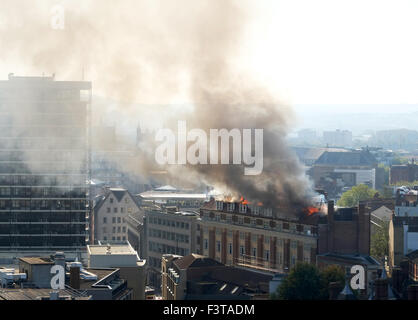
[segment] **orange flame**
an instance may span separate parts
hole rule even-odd
[[[319,209],[315,207],[308,207],[304,210],[306,210],[308,216],[313,215],[315,213],[319,212]]]
[[[241,196],[240,199],[241,204],[245,205],[249,204],[249,203],[246,199],[245,200],[243,196]]]

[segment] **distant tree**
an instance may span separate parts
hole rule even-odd
[[[351,189],[343,193],[341,197],[338,201],[337,203],[339,206],[346,207],[352,207],[357,206],[359,201],[363,201],[372,199],[379,196],[377,190],[370,188],[367,185],[361,184],[351,188]]]
[[[398,165],[407,164],[409,160],[407,158],[403,158],[398,156],[396,157],[394,157],[391,162],[392,165]]]
[[[316,300],[320,299],[321,287],[321,280],[320,273],[316,267],[316,266],[306,263],[298,263],[289,273],[277,290],[277,294],[275,297],[282,300]]]
[[[344,288],[345,282],[345,274],[344,270],[340,267],[335,265],[332,265],[320,272],[321,284],[321,290],[320,295],[321,299],[326,300],[330,299],[329,298],[329,286],[331,282],[337,282],[340,284],[341,290]]]
[[[374,257],[379,261],[380,261],[384,258],[383,257],[388,255],[389,233],[389,223],[384,221],[380,223],[381,227],[377,227],[377,226],[374,228],[375,232],[373,233],[371,237],[370,250],[370,254]]]
[[[383,164],[379,164],[378,167],[383,169],[383,185],[387,185],[389,184],[390,168],[390,167]]]
[[[411,182],[407,181],[400,181],[394,184],[391,184],[391,186],[406,186],[411,188],[415,186],[418,186],[418,180],[415,180]]]

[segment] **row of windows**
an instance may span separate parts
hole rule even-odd
[[[297,246],[298,242],[296,241],[291,240],[290,243],[290,247],[293,249],[297,249]],[[311,245],[307,243],[306,242],[303,246],[303,249],[306,251],[310,251],[311,249]],[[216,249],[219,253],[221,250],[221,241],[217,240],[219,241],[216,241]],[[207,250],[208,248],[208,240],[206,237],[204,240],[204,249]],[[228,243],[229,253],[232,254],[232,243]],[[279,239],[278,245],[280,248],[283,244],[283,243],[282,239]],[[241,255],[241,251],[240,249],[240,253]]]
[[[50,175],[52,176],[44,175],[5,175],[0,174],[0,185],[3,186],[59,186],[80,186],[85,184],[86,178],[84,175]]]
[[[0,210],[86,210],[86,200],[0,200]]]
[[[24,162],[5,162],[1,163],[0,173],[15,174],[34,174],[38,175],[43,174],[87,174],[87,162],[86,161],[82,162],[38,162],[32,163],[30,167]]]
[[[76,150],[57,150],[45,152],[45,150],[6,151],[0,149],[0,161],[62,161],[82,161],[86,158],[87,154]]]
[[[112,222],[113,224],[118,223],[125,223],[125,218],[121,217],[112,217]],[[103,217],[103,223],[106,224],[107,224],[107,217]]]
[[[268,250],[264,250],[263,257],[264,261],[270,261],[270,251]],[[239,255],[242,257],[246,255],[245,252],[245,248],[242,244],[239,248]],[[277,261],[278,265],[283,263],[282,257],[282,253],[278,251],[277,256]],[[252,258],[257,258],[257,248],[253,247],[252,249],[251,247],[251,254]],[[227,251],[229,255],[233,255],[233,247],[231,242],[230,244],[229,242]],[[221,245],[220,241],[217,241],[216,248],[216,250],[219,254],[221,251]],[[294,266],[296,262],[296,258],[295,256],[291,256],[290,262],[292,267],[293,266]],[[206,240],[204,246],[206,251],[207,249],[208,251],[208,244]],[[305,257],[304,260],[305,262],[309,262],[309,258]]]
[[[70,237],[64,236],[60,237],[55,236],[55,237],[46,236],[26,237],[0,236],[0,247],[17,247],[21,246],[28,247],[37,247],[41,246],[50,247],[61,247],[73,246],[77,247],[81,246],[85,246],[85,237]]]
[[[126,226],[120,227],[122,226],[115,227],[117,226],[113,226],[112,229],[112,233],[126,233]],[[103,227],[103,233],[107,233],[107,228],[105,227]]]
[[[115,198],[111,197],[110,196],[109,201],[111,204],[114,203],[114,199]],[[125,203],[128,203],[129,201],[129,200],[126,196],[124,200],[125,200]]]
[[[33,137],[19,138],[7,137],[9,138],[1,137],[0,140],[0,149],[18,149],[22,150],[29,149],[42,149],[46,150],[63,149],[84,149],[86,146],[86,141],[85,137],[81,138],[72,138],[56,136],[52,139],[47,139],[43,137]]]
[[[220,222],[225,222],[229,224],[248,225],[253,227],[276,230],[278,231],[289,230],[292,232],[296,232],[310,234],[311,232],[311,226],[304,226],[300,224],[296,224],[292,223],[275,221],[271,220],[266,220],[258,218],[245,217],[236,215],[236,216],[229,215],[225,214],[216,214],[212,212],[202,212],[202,218],[210,220]]]
[[[166,226],[179,228],[188,230],[190,226],[189,227],[189,223],[185,222],[174,221],[169,219],[153,217],[154,216],[149,216],[149,223],[152,224],[161,225]]]
[[[123,240],[125,241],[126,240],[126,236],[121,236],[123,237],[119,236],[113,236],[112,235],[111,240],[114,240],[112,241],[119,240],[117,241]],[[107,238],[105,235],[103,238],[103,240],[107,241],[106,240],[109,240],[110,240],[110,238],[108,239]]]
[[[152,242],[150,240],[149,245],[149,251],[161,254],[176,254],[180,255],[185,256],[189,254],[189,250],[187,249],[172,246],[164,244]]]
[[[125,213],[125,209],[126,208],[122,207],[121,206],[119,211],[118,207],[114,207],[113,209],[113,213],[119,213],[117,212],[124,213]],[[109,207],[107,207],[106,210],[107,213],[111,213],[111,208]],[[128,213],[132,213],[132,208],[129,207],[127,210]]]
[[[163,230],[153,229],[149,228],[148,235],[151,237],[164,239],[168,240],[177,241],[181,243],[189,243],[189,237],[188,235],[180,234],[172,232],[165,231]]]
[[[79,212],[63,211],[59,212],[55,211],[46,211],[34,212],[28,211],[30,212],[0,212],[0,222],[7,222],[11,223],[20,222],[86,222],[86,212]]]
[[[0,187],[0,197],[25,197],[48,198],[79,198],[86,197],[86,187],[76,187],[72,188],[68,187]]]

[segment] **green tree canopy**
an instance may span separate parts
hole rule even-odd
[[[361,184],[351,188],[351,189],[343,193],[341,197],[338,201],[337,203],[339,206],[346,207],[352,207],[357,206],[359,201],[363,201],[372,199],[373,198],[378,194],[377,190],[370,188],[367,185]]]
[[[380,223],[381,227],[374,227],[375,232],[372,234],[371,239],[371,245],[370,252],[373,257],[380,261],[386,256],[388,255],[389,251],[388,247],[389,243],[389,223],[385,221]]]
[[[321,291],[320,295],[322,300],[328,300],[329,298],[329,286],[331,282],[338,282],[341,288],[341,291],[344,287],[345,283],[345,274],[344,270],[340,267],[336,265],[331,265],[327,267],[327,268],[320,272],[321,284]]]
[[[290,272],[288,276],[284,279],[282,283],[278,288],[276,293],[271,296],[272,299],[290,300],[329,300],[329,284],[332,282],[339,282],[342,291],[345,283],[345,274],[342,268],[338,266],[332,265],[321,271],[314,265],[306,263],[298,263]]]
[[[284,279],[282,283],[278,288],[278,298],[284,300],[316,300],[320,299],[321,280],[319,271],[315,266],[307,263],[298,263],[289,273],[289,275]]]

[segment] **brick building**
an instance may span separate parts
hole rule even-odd
[[[417,181],[418,179],[418,165],[414,163],[414,161],[411,162],[413,163],[402,165],[392,165],[390,168],[390,184],[395,184],[405,182],[410,182]]]
[[[360,203],[358,207],[350,208],[339,208],[335,210],[333,201],[328,201],[328,215],[325,217],[322,216],[318,226],[319,230],[318,253],[320,254],[329,252],[343,254],[357,254],[370,255],[370,213],[366,211],[366,207],[364,203]]]

